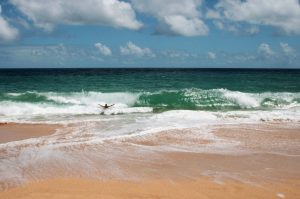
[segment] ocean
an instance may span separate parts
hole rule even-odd
[[[5,70],[1,69],[0,74],[0,122],[28,123],[35,132],[43,131],[43,128],[31,124],[58,126],[53,134],[0,143],[0,191],[20,185],[31,180],[68,177],[86,177],[104,179],[117,179],[136,180],[146,176],[163,176],[169,179],[173,176],[169,171],[176,171],[176,176],[181,176],[185,179],[192,179],[200,175],[207,175],[218,179],[219,176],[229,176],[235,179],[247,179],[248,172],[266,171],[266,167],[276,167],[270,175],[263,172],[254,176],[274,177],[273,173],[280,175],[286,171],[293,171],[297,176],[298,166],[299,142],[297,138],[300,118],[300,70],[252,70],[212,69],[21,69]],[[221,162],[206,162],[209,154],[216,154],[226,162],[227,156],[238,158],[227,167]],[[27,131],[17,124],[2,125],[3,138],[10,133],[14,136],[13,128],[19,128],[20,136]],[[290,158],[288,164],[295,167],[280,168],[281,157]],[[279,158],[265,164],[260,164],[271,158],[263,154],[270,154]],[[237,173],[232,171],[242,160],[244,167]],[[105,110],[100,109],[99,104],[116,104]],[[258,154],[254,161],[246,155]],[[186,152],[196,158],[187,159]],[[259,163],[260,169],[254,163]]]
[[[37,122],[60,123],[105,118],[109,115],[124,115],[128,116],[140,114],[155,115],[171,113],[182,115],[189,114],[196,114],[211,115],[224,119],[228,118],[256,120],[299,120],[300,111],[299,107],[300,101],[300,70],[217,69],[1,69],[0,74],[0,122]],[[111,108],[104,111],[99,108],[99,104],[116,104]]]

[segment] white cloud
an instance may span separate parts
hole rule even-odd
[[[233,22],[246,22],[250,24],[257,25],[268,25],[273,26],[279,28],[285,32],[289,34],[291,33],[300,34],[300,9],[299,0],[260,0],[222,0],[217,3],[214,10],[209,11],[206,15],[209,18],[217,20],[225,21],[225,20]]]
[[[283,52],[288,55],[294,54],[294,49],[291,47],[290,47],[288,43],[280,43],[280,46]]]
[[[213,23],[218,29],[223,30],[225,27],[224,23],[218,20],[214,20]]]
[[[207,17],[210,18],[214,18],[213,23],[218,29],[228,31],[237,35],[253,35],[258,34],[260,30],[258,26],[256,25],[247,25],[242,26],[241,24],[237,23],[232,23],[228,21],[225,20],[218,15],[220,14],[215,14],[215,12],[209,11],[208,10]]]
[[[102,60],[98,52],[95,52],[95,49],[87,48],[76,46],[67,46],[63,44],[58,44],[56,45],[29,45],[31,46],[24,45],[10,46],[12,45],[1,47],[0,45],[0,60],[4,62],[6,61],[3,58],[10,61],[6,62],[8,66],[13,65],[16,67],[54,67],[61,66],[70,67],[83,66],[87,63],[98,63]]]
[[[199,36],[208,34],[209,30],[205,23],[200,19],[201,15],[198,8],[201,6],[202,0],[163,0],[165,1],[157,0],[131,0],[135,8],[140,12],[152,15],[154,17],[159,21],[159,25],[157,29],[158,33],[165,34],[177,35],[190,36]]]
[[[52,31],[55,26],[60,24],[75,25],[84,25],[88,24],[99,25],[105,25],[115,27],[119,27],[131,29],[135,30],[141,28],[142,24],[136,18],[135,13],[130,3],[122,1],[116,0],[84,0],[86,1],[78,0],[53,0],[49,1],[33,0],[9,0],[14,5],[31,20],[33,21],[36,26],[41,28],[47,31]]]
[[[2,17],[1,12],[2,14],[2,8],[0,4],[0,40],[6,42],[12,41],[13,40],[17,38],[19,33],[17,29],[9,25],[9,23]]]
[[[127,55],[144,56],[151,56],[151,57],[155,56],[153,52],[148,48],[142,48],[138,46],[131,42],[129,42],[125,45],[127,46],[122,46],[120,47],[120,51],[122,55]]]
[[[260,30],[259,29],[257,26],[252,26],[245,30],[245,31],[247,34],[252,35],[258,34]]]
[[[219,12],[215,10],[209,9],[208,11],[207,9],[206,16],[207,18],[212,19],[220,19],[221,17],[220,12]]]
[[[111,49],[105,45],[100,43],[95,43],[95,46],[101,54],[105,56],[109,56],[112,55]]]
[[[217,58],[216,53],[210,52],[208,52],[208,58],[213,60]]]
[[[270,44],[262,43],[258,48],[258,52],[262,55],[268,57],[275,54],[274,52],[269,45]]]
[[[249,35],[247,36],[255,35],[259,33],[259,28],[256,26],[251,26],[245,27],[240,24],[236,24],[228,23],[230,24],[226,24],[223,29],[228,31],[237,35]]]
[[[181,15],[173,15],[169,16],[166,16],[164,20],[164,22],[168,27],[171,35],[173,32],[173,34],[187,36],[192,36],[207,35],[208,33],[208,28],[204,23],[203,21],[197,18],[195,18],[189,19]]]
[[[188,57],[192,57],[196,55],[187,52],[181,51],[162,51],[161,54],[162,55],[165,57],[174,58],[182,58],[184,59]]]

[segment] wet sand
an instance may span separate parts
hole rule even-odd
[[[22,167],[22,174],[26,180],[20,184],[11,186],[0,193],[0,198],[83,198],[213,198],[300,198],[300,131],[299,124],[283,123],[276,124],[268,123],[259,124],[223,125],[212,127],[211,136],[199,137],[196,129],[173,130],[135,137],[130,137],[115,141],[110,140],[100,144],[80,144],[55,148],[54,152],[62,150],[64,159],[54,155],[48,157],[35,164]],[[27,127],[21,129],[32,132],[32,128],[38,134],[46,127],[42,125],[24,125]],[[225,144],[224,150],[217,145],[216,151],[206,149],[214,148],[216,139]],[[20,129],[21,124],[2,125],[8,129]],[[40,160],[34,157],[34,161]]]
[[[0,193],[0,198],[11,199],[34,199],[47,198],[64,199],[68,198],[83,199],[101,198],[106,199],[121,199],[144,198],[155,199],[159,198],[168,199],[213,199],[220,198],[224,199],[257,198],[271,199],[276,198],[290,198],[295,199],[300,197],[299,189],[299,182],[295,182],[291,181],[284,184],[279,183],[254,185],[231,181],[222,184],[214,183],[211,179],[205,178],[193,181],[173,181],[157,180],[137,182],[123,181],[106,181],[106,182],[88,179],[57,179],[31,183],[28,184],[23,187],[12,189],[8,191]]]
[[[28,124],[8,123],[0,123],[0,144],[3,143],[14,141],[22,140],[31,138],[44,136],[49,135],[54,133],[56,129],[60,127],[59,125],[39,124]]]

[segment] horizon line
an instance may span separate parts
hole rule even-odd
[[[248,70],[300,70],[300,67],[298,68],[275,67],[271,68],[270,67],[266,68],[267,67],[260,68],[262,67],[7,67],[1,68],[0,66],[0,70],[6,70],[13,69],[11,70],[26,69],[221,69],[219,70],[226,69],[224,70],[229,69]]]

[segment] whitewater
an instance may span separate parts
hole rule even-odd
[[[190,110],[189,113],[213,115],[221,119],[237,119],[252,121],[266,120],[270,121],[275,120],[282,120],[299,121],[300,107],[300,93],[278,92],[249,93],[237,91],[231,91],[227,89],[216,89],[206,90],[191,88],[192,89],[172,90],[163,90],[155,92],[112,92],[108,93],[91,91],[73,92],[42,92],[30,91],[19,93],[2,93],[0,99],[0,122],[32,122],[61,123],[82,120],[98,119],[107,115],[132,114],[160,114],[174,110],[178,113],[188,117],[187,113],[183,110]],[[104,110],[98,105],[107,103],[116,104],[111,108]]]

